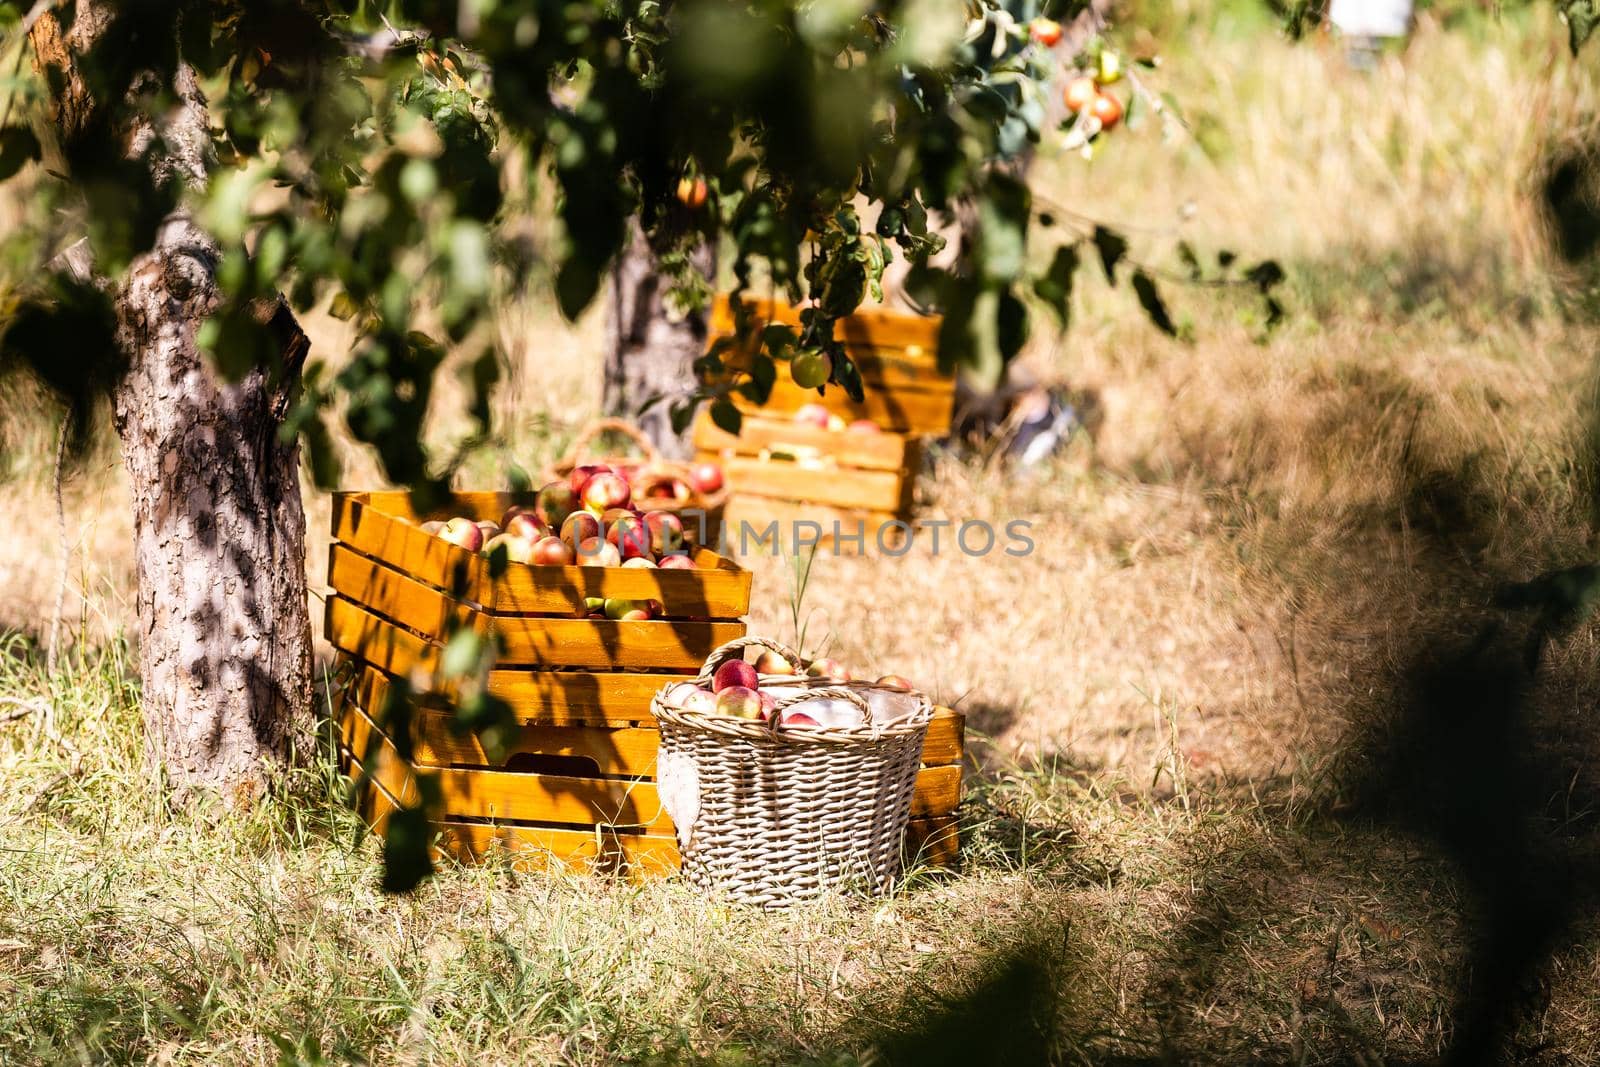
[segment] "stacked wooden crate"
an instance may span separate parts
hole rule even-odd
[[[357,784],[362,814],[380,833],[395,810],[426,804],[441,850],[468,861],[501,846],[525,860],[658,873],[676,870],[678,855],[673,830],[655,790],[654,767],[659,736],[648,703],[660,686],[692,676],[716,646],[743,634],[750,589],[750,573],[702,548],[694,553],[695,570],[508,565],[500,577],[491,577],[487,560],[420,530],[405,493],[338,493],[334,495],[326,636],[339,652],[344,683],[334,709],[342,759]],[[958,853],[954,817],[960,794],[963,736],[961,716],[942,711],[929,735],[908,840],[933,862],[952,865]],[[510,705],[516,724],[491,755],[474,732],[459,729],[439,672],[447,640],[463,628],[496,640],[501,652],[485,688]],[[582,618],[588,596],[659,600],[665,617],[644,622]],[[504,494],[468,493],[454,500],[446,514],[497,519],[512,501]],[[394,699],[400,678],[425,696],[407,711]]]
[[[816,522],[824,532],[819,541],[843,549],[898,548],[911,529],[916,476],[922,464],[922,439],[948,431],[954,399],[954,378],[939,371],[936,355],[940,320],[868,309],[839,321],[836,333],[861,374],[864,397],[855,402],[837,385],[821,393],[795,384],[786,361],[777,360],[777,378],[765,403],[758,405],[736,391],[732,397],[744,417],[738,436],[722,431],[703,410],[695,424],[694,441],[699,458],[722,463],[731,493],[725,511],[724,542],[736,551],[757,550],[758,534],[776,522],[781,543],[790,544],[798,522]],[[830,429],[795,421],[795,414],[808,404],[819,404],[844,424],[869,420],[878,430]],[[765,301],[754,306],[755,330],[771,323],[799,326],[799,308]],[[733,312],[726,299],[718,300],[712,315],[713,346],[737,334]],[[736,377],[748,366],[753,346],[749,341],[718,350],[725,369]]]

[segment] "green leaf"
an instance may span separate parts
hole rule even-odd
[[[1026,260],[1027,230],[1031,214],[1031,198],[1026,185],[1007,176],[996,174],[989,181],[980,196],[978,207],[979,226],[974,251],[980,277],[987,283],[1004,286],[1017,278],[1024,268]]]
[[[1600,21],[1600,14],[1593,0],[1567,0],[1562,9],[1562,14],[1568,24],[1569,48],[1574,56],[1578,55]]]
[[[1125,255],[1128,247],[1127,240],[1118,233],[1100,225],[1095,225],[1092,238],[1098,252],[1107,281],[1112,285],[1116,284],[1116,267]]]
[[[742,427],[742,415],[738,408],[726,397],[719,397],[712,404],[710,410],[710,416],[714,424],[725,432],[734,435],[738,435]]]
[[[1133,274],[1132,283],[1139,302],[1154,326],[1169,336],[1177,336],[1177,331],[1173,322],[1154,282],[1143,269],[1139,269]]]
[[[32,131],[24,127],[8,127],[0,130],[0,181],[10,178],[28,162],[38,160],[41,156],[40,144]]]
[[[488,645],[479,634],[472,630],[459,630],[447,643],[441,658],[441,671],[447,678],[461,678],[475,673],[488,651]]]
[[[1273,260],[1265,260],[1249,268],[1245,273],[1245,278],[1263,293],[1268,292],[1283,281],[1285,277],[1285,273],[1279,264]]]
[[[1076,245],[1063,245],[1057,249],[1048,269],[1044,274],[1034,280],[1033,287],[1035,294],[1054,312],[1063,331],[1070,326],[1070,305],[1074,276],[1080,261]]]

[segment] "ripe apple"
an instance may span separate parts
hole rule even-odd
[[[549,566],[561,566],[572,565],[576,560],[576,553],[573,547],[558,537],[546,535],[531,545],[531,559],[535,564]]]
[[[548,530],[540,519],[530,511],[523,511],[511,517],[507,522],[505,529],[507,535],[527,540],[531,543],[536,542],[548,534]]]
[[[677,515],[667,512],[650,512],[645,515],[644,523],[648,532],[651,550],[659,555],[675,552],[681,548],[684,542],[683,524]]]
[[[910,682],[901,676],[891,674],[880,677],[875,684],[879,686],[887,687],[902,691],[910,691],[914,688]]]
[[[697,210],[706,204],[708,196],[708,185],[702,177],[685,177],[679,180],[676,189],[676,198],[685,206],[691,210]]]
[[[1123,106],[1117,97],[1109,93],[1101,93],[1095,98],[1091,106],[1091,114],[1100,121],[1102,130],[1109,130],[1117,125],[1123,114]]]
[[[604,614],[609,619],[620,621],[645,621],[652,618],[649,602],[644,600],[617,598],[610,598],[604,601]]]
[[[617,567],[623,562],[615,546],[596,537],[584,539],[577,547],[577,563],[584,566]]]
[[[447,541],[471,552],[477,552],[482,548],[484,541],[483,532],[471,519],[456,516],[445,523],[439,535]]]
[[[793,676],[796,672],[794,666],[778,652],[771,650],[764,650],[758,658],[754,666],[759,675],[768,675]]]
[[[502,532],[502,527],[498,524],[489,520],[479,520],[475,524],[480,530],[486,542]]]
[[[581,494],[583,486],[591,476],[600,473],[607,473],[612,472],[612,468],[603,464],[578,465],[568,474],[567,483],[569,487],[576,496]]]
[[[624,568],[645,569],[655,569],[657,565],[650,558],[643,556],[629,558],[624,560],[622,565]]]
[[[800,727],[819,727],[820,723],[804,711],[787,708],[780,715],[779,724],[781,728]]]
[[[1063,90],[1063,100],[1066,107],[1074,113],[1080,112],[1091,105],[1099,95],[1098,88],[1093,78],[1084,75],[1071,80]]]
[[[793,415],[793,421],[814,426],[821,429],[827,429],[830,414],[825,406],[817,403],[807,403],[799,408]]]
[[[852,680],[850,672],[839,661],[829,658],[824,658],[812,662],[807,669],[807,676],[812,677],[826,678],[838,682],[848,682]]]
[[[445,524],[442,520],[431,520],[420,524],[419,529],[427,534],[437,536],[442,530]]]
[[[709,714],[717,713],[717,696],[710,691],[699,687],[694,687],[694,692],[686,696],[680,706],[685,710]]]
[[[737,685],[724,688],[716,693],[716,709],[718,713],[751,720],[760,720],[763,716],[763,706],[759,694],[752,688]]]
[[[762,719],[769,722],[777,712],[776,697],[771,693],[765,690],[757,690],[762,709]]]
[[[631,494],[628,484],[622,476],[608,470],[593,475],[585,482],[580,494],[584,506],[596,514],[604,513],[607,509],[625,506],[629,501]]]
[[[724,475],[722,469],[718,464],[710,462],[700,462],[690,468],[689,477],[690,483],[695,490],[703,494],[711,494],[720,491],[724,483]]]
[[[576,550],[585,541],[600,536],[602,528],[600,519],[586,511],[575,511],[562,523],[560,538]]]
[[[853,421],[848,425],[847,429],[852,432],[861,433],[879,433],[881,429],[878,424],[869,419],[859,419]]]
[[[662,557],[658,563],[658,569],[695,569],[694,562],[685,554],[670,554]]]
[[[830,414],[827,423],[827,429],[834,432],[844,431],[847,425],[846,420],[841,416],[837,414]]]
[[[507,561],[524,564],[532,562],[533,545],[525,539],[501,533],[486,541],[481,551],[484,556],[489,556],[498,548],[504,545]]]
[[[1048,18],[1040,17],[1032,20],[1029,25],[1030,34],[1033,40],[1046,47],[1053,47],[1062,39],[1062,25],[1058,21]]]
[[[579,508],[577,493],[566,483],[557,481],[549,483],[540,489],[536,499],[535,512],[548,528],[553,530],[560,529],[568,516]]]
[[[743,660],[729,660],[720,666],[713,675],[712,690],[719,693],[730,687],[744,687],[755,690],[760,684],[756,669]]]
[[[650,551],[651,537],[650,532],[644,520],[632,515],[625,515],[619,517],[606,528],[606,540],[615,546],[624,560],[648,555]]]

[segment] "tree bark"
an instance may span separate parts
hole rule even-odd
[[[605,413],[635,422],[649,439],[667,458],[686,459],[693,455],[688,433],[674,432],[670,417],[672,401],[688,396],[696,387],[692,363],[706,352],[708,333],[707,315],[696,311],[676,319],[669,314],[665,301],[668,283],[658,270],[655,254],[642,230],[635,221],[629,240],[612,271],[607,320],[608,342],[605,360],[602,406]],[[715,277],[715,253],[708,244],[696,251],[696,267],[708,277]]]
[[[250,804],[270,786],[274,773],[309,741],[311,722],[311,644],[304,556],[305,526],[298,476],[298,444],[281,442],[279,432],[308,344],[282,301],[257,309],[262,329],[271,331],[284,357],[277,375],[255,370],[234,384],[222,380],[196,345],[196,330],[217,304],[218,245],[184,213],[166,218],[153,247],[133,260],[126,278],[100,280],[115,296],[118,344],[127,369],[113,388],[114,412],[133,499],[141,680],[148,749],[180,801],[196,791],[219,793],[228,805]],[[173,102],[157,131],[133,109],[113,110],[111,123],[95,121],[118,101],[96,100],[76,61],[96,45],[116,15],[112,4],[78,0],[69,27],[47,14],[32,32],[38,63],[55,69],[54,121],[61,137],[114,135],[134,159],[160,136],[161,149],[149,162],[157,177],[202,183],[212,162],[205,101],[192,69],[182,62],[163,80]]]

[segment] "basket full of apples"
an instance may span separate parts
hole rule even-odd
[[[567,456],[550,464],[544,472],[547,481],[565,481],[579,498],[587,502],[591,495],[603,501],[607,494],[618,494],[619,486],[626,489],[634,507],[643,512],[702,513],[707,517],[705,529],[713,531],[701,537],[704,542],[714,541],[714,515],[719,513],[727,495],[722,468],[715,462],[679,463],[666,460],[635,426],[621,419],[603,418],[592,421],[579,432]],[[597,459],[587,456],[596,439],[609,432],[629,439],[640,454],[636,456],[615,455]],[[598,478],[592,495],[588,489],[589,483]]]
[[[661,801],[674,823],[685,877],[695,886],[763,907],[783,907],[841,885],[860,885],[877,894],[886,890],[899,872],[901,841],[907,825],[923,746],[934,708],[925,696],[902,685],[844,682],[822,675],[803,676],[800,658],[786,646],[757,636],[732,640],[713,651],[697,678],[661,688],[650,705],[661,732],[656,777]],[[748,649],[765,649],[753,665],[744,658]]]

